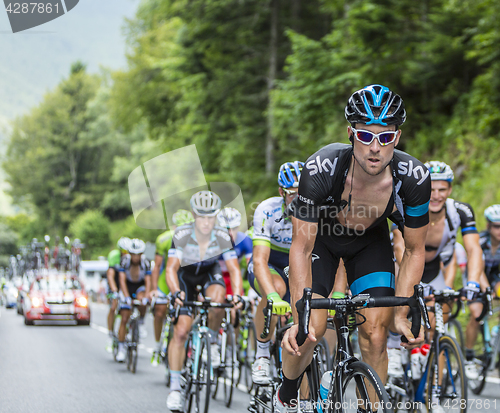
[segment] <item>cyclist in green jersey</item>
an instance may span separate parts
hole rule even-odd
[[[169,291],[166,281],[166,275],[165,271],[168,251],[171,247],[173,234],[177,226],[188,224],[194,221],[193,216],[189,210],[179,209],[172,217],[173,224],[172,229],[165,232],[159,235],[156,240],[156,247],[155,264],[152,273],[152,288],[150,294],[150,300],[155,299],[154,314],[154,327],[156,346],[154,350],[151,362],[154,367],[157,367],[159,363],[159,357],[161,346],[160,342],[162,329],[168,309],[169,299],[168,297]]]
[[[108,289],[107,294],[110,306],[107,320],[109,335],[108,342],[106,348],[108,352],[112,353],[113,337],[113,326],[115,317],[115,313],[118,305],[119,279],[118,280],[120,262],[123,255],[127,254],[127,249],[130,242],[130,239],[126,237],[121,237],[117,243],[117,249],[111,250],[107,257],[109,265],[107,272]]]

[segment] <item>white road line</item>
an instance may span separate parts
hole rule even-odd
[[[487,377],[486,380],[488,382],[498,384],[500,383],[500,378],[492,377]]]

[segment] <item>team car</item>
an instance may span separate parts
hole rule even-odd
[[[24,320],[26,325],[32,325],[34,321],[55,320],[73,320],[82,325],[90,325],[90,317],[89,300],[86,292],[77,276],[62,274],[48,274],[36,278],[30,286],[29,291],[24,300],[23,305]]]

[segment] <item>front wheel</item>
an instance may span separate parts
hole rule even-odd
[[[230,407],[232,400],[233,390],[236,384],[235,384],[238,365],[236,350],[236,339],[233,325],[228,325],[227,334],[227,340],[224,358],[224,371],[222,375],[223,376],[224,398],[226,407]]]
[[[436,361],[436,355],[433,350],[429,354],[426,397],[427,406],[431,409],[437,403],[443,407],[446,412],[457,413],[466,413],[467,409],[467,380],[465,375],[464,362],[463,356],[458,344],[452,337],[444,335],[439,338],[439,356]],[[437,366],[437,384],[435,374],[436,368]]]
[[[194,394],[195,392],[195,413],[208,413],[210,400],[211,389],[213,373],[212,374],[211,361],[210,342],[208,334],[201,334],[199,338],[199,352],[198,363],[195,381],[193,384],[195,387]]]
[[[357,413],[358,407],[364,410],[368,413],[393,413],[393,407],[382,382],[377,374],[370,366],[360,361],[356,361],[350,364],[347,372],[344,377],[342,384],[342,392],[341,396],[337,395],[332,401],[328,402],[328,409],[335,411],[342,411],[345,413]]]

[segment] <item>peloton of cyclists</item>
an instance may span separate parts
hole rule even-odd
[[[179,226],[188,224],[194,221],[193,216],[190,211],[180,209],[174,213],[172,217],[173,225],[172,230],[169,230],[159,235],[156,240],[155,264],[152,273],[152,289],[149,295],[151,300],[154,301],[154,332],[156,345],[152,357],[151,362],[154,367],[158,366],[159,362],[161,346],[160,342],[162,329],[169,306],[169,291],[166,279],[166,265],[168,252],[171,247],[173,237],[175,229]]]
[[[231,277],[231,282],[234,291],[242,291],[242,282],[240,269],[230,236],[226,230],[215,225],[218,214],[221,208],[222,202],[219,196],[213,192],[204,190],[196,193],[191,197],[190,203],[195,222],[177,228],[169,251],[166,269],[167,283],[170,290],[175,298],[176,305],[183,306],[183,300],[197,300],[197,286],[201,286],[203,297],[209,297],[214,302],[223,303],[226,298],[226,290],[218,261],[221,254],[224,260]],[[185,344],[193,322],[191,310],[187,307],[183,307],[180,311],[178,320],[174,327],[173,337],[169,347],[168,357],[171,378],[170,391],[167,401],[167,408],[171,411],[184,411],[184,395],[181,390],[180,376],[185,357]],[[209,312],[208,326],[211,331],[212,348],[211,352],[212,366],[217,367],[220,363],[220,351],[217,341],[217,333],[224,315],[224,311],[214,309]],[[235,294],[233,302],[237,302],[240,298]]]
[[[118,353],[116,359],[119,362],[123,362],[126,357],[125,341],[126,333],[126,325],[131,315],[132,305],[132,299],[136,299],[142,301],[142,305],[139,306],[140,315],[139,322],[139,331],[141,338],[146,336],[144,321],[148,302],[147,295],[151,287],[151,274],[150,263],[143,254],[146,248],[146,244],[141,239],[132,239],[127,247],[129,254],[124,255],[121,261],[119,270],[120,298],[120,306],[119,310],[122,318],[119,330],[118,338],[119,342],[118,347]]]

